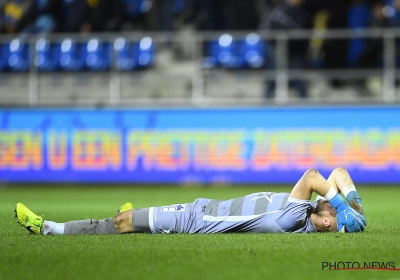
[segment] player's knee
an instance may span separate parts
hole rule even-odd
[[[309,185],[312,182],[319,176],[321,176],[318,171],[317,169],[308,169],[303,175],[299,182],[300,183],[305,185]]]
[[[303,176],[305,176],[303,177],[307,179],[310,178],[314,178],[319,175],[319,173],[317,169],[313,168],[314,169],[310,169],[305,172]]]
[[[336,168],[332,171],[336,173],[344,174],[348,173],[346,168],[342,167],[337,167],[339,168]]]

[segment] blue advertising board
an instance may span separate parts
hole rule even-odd
[[[150,109],[146,110],[70,109],[0,109],[0,182],[101,182],[136,183],[295,183],[308,168],[317,168],[326,177],[334,167],[342,166],[348,169],[357,183],[400,183],[400,107],[319,107],[314,108],[217,109]]]

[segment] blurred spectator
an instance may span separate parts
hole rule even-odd
[[[222,0],[204,0],[204,7],[206,12],[207,18],[206,30],[226,30],[227,28],[227,12],[225,8],[224,9],[224,5],[226,1]]]
[[[172,31],[173,29],[173,5],[174,0],[159,0],[159,12],[158,10],[159,16],[160,30],[163,31]]]
[[[385,14],[389,19],[388,20],[388,25],[391,27],[400,27],[400,1],[398,0],[393,0],[393,5],[389,6],[390,5],[385,5],[383,10]]]
[[[0,34],[5,32],[5,26],[4,9],[4,3],[2,2],[0,2]]]
[[[60,0],[61,2],[62,9],[58,16],[58,26],[59,26],[58,30],[62,32],[74,32],[87,31],[87,25],[85,25],[85,21],[87,17],[88,12],[88,8],[87,4],[85,0]]]
[[[203,0],[190,0],[188,3],[187,16],[186,21],[194,25],[197,30],[204,30],[206,25],[207,15],[205,11],[205,7],[204,2]]]
[[[228,29],[237,30],[253,30],[257,28],[259,20],[258,15],[256,9],[256,5],[255,0],[231,0],[229,1],[225,1],[225,6],[227,18],[227,22],[226,24]]]
[[[86,0],[88,7],[88,15],[86,18],[85,22],[81,28],[82,31],[90,32],[99,32],[103,31],[107,32],[116,31],[120,31],[124,15],[124,9],[123,5],[122,0]]]
[[[157,23],[157,29],[161,31],[172,31],[180,29],[183,26],[187,11],[190,10],[193,5],[192,0],[153,0],[153,11],[152,11],[155,15],[154,19]]]
[[[266,16],[267,18],[263,20],[261,29],[272,30],[304,29],[309,27],[308,24],[309,21],[307,12],[302,8],[303,0],[284,0],[276,5]],[[302,40],[290,40],[288,44],[288,69],[303,69],[306,65],[305,55],[308,47],[308,41]],[[307,96],[306,86],[304,81],[295,79],[289,81],[289,85],[297,89],[300,97],[306,98]],[[275,87],[275,81],[268,82],[266,93],[266,97],[268,98],[272,97]],[[276,65],[270,65],[274,68]]]
[[[386,6],[384,2],[385,1],[378,1],[373,5],[371,13],[372,18],[371,19],[369,28],[384,28],[389,26],[389,21],[388,14],[385,12],[387,7]]]
[[[122,7],[124,12],[122,21],[121,30],[126,31],[126,30],[130,31],[134,30],[143,31],[158,31],[160,26],[159,21],[159,8],[158,4],[162,4],[158,2],[160,0],[122,0]]]
[[[326,68],[331,69],[342,69],[347,67],[347,62],[348,40],[344,39],[330,39],[324,40],[323,49],[325,59],[324,64]],[[347,0],[326,0],[325,5],[328,12],[328,29],[343,29],[347,28],[349,1]],[[332,80],[332,86],[340,86],[341,82],[338,80]]]
[[[383,58],[383,42],[381,38],[374,38],[366,40],[366,45],[358,61],[357,66],[365,68],[371,68],[378,67],[382,66]],[[370,25],[370,28],[383,28],[388,27],[390,22],[389,19],[385,14],[386,4],[382,1],[378,1],[380,2],[375,3],[372,9],[372,17]]]
[[[390,8],[387,4],[383,9],[385,16],[389,17],[388,18],[388,26],[394,28],[399,28],[400,26],[400,0],[393,0],[393,4]],[[396,56],[395,54],[396,67],[400,67],[400,38],[397,37],[396,40],[396,50],[395,48]],[[394,11],[392,10],[394,7]]]
[[[316,67],[318,68],[323,66],[324,64],[324,58],[322,50],[323,45],[324,41],[323,38],[317,36],[313,36],[311,39],[308,52],[308,56],[310,60],[310,63],[312,67]],[[314,16],[313,29],[316,32],[322,32],[327,30],[328,13],[329,12],[324,9],[323,8],[317,12]]]
[[[256,29],[259,21],[259,16],[256,9],[257,9],[256,0],[232,0],[228,1],[224,0],[204,0],[204,8],[206,17],[206,21],[205,30],[252,30]]]
[[[57,27],[57,17],[61,10],[61,0],[35,0],[34,10],[35,19],[34,22],[25,28],[24,28],[23,32],[33,33],[44,32],[51,32],[56,31]]]
[[[370,24],[371,18],[371,13],[370,9],[367,5],[364,0],[354,0],[352,4],[349,9],[348,16],[348,27],[352,30],[358,30],[368,28]],[[366,40],[363,38],[352,38],[349,42],[348,57],[347,55],[348,66],[353,67],[357,65],[361,55],[365,50],[366,44]]]
[[[0,27],[3,32],[12,33],[17,33],[30,24],[34,21],[35,15],[35,8],[33,0],[8,0],[4,2],[4,4],[0,13]]]

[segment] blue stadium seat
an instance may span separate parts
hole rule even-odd
[[[135,43],[135,59],[137,66],[137,68],[147,68],[152,66],[154,62],[155,54],[155,44],[153,40],[149,37],[145,37],[140,40],[140,41]]]
[[[60,67],[60,47],[56,45],[51,43],[45,38],[40,38],[36,43],[36,54],[34,63],[38,70],[39,71],[49,72],[58,70]]]
[[[207,57],[205,58],[204,65],[205,68],[223,67],[226,68],[236,68],[240,62],[237,56],[237,42],[233,40],[232,36],[228,34],[223,34],[216,40],[209,42],[206,47],[207,49]]]
[[[113,46],[115,55],[115,68],[120,71],[127,71],[132,70],[136,68],[136,65],[134,57],[133,44],[129,42],[124,38],[120,38],[116,39]]]
[[[267,45],[261,40],[259,35],[255,33],[251,33],[246,36],[245,40],[240,41],[239,46],[239,58],[237,64],[238,66],[243,67],[243,66],[253,68],[262,68],[265,64],[265,52],[268,45]]]
[[[123,3],[125,7],[125,11],[127,15],[129,18],[133,18],[141,15],[147,12],[151,9],[152,5],[151,1],[147,0],[123,0]]]
[[[203,68],[213,68],[217,67],[238,69],[245,68],[256,68],[254,69],[265,67],[269,61],[265,58],[272,52],[272,47],[269,43],[262,41],[259,35],[255,33],[251,33],[247,35],[245,39],[239,40],[234,40],[231,35],[227,34],[221,35],[218,40],[211,41],[206,46],[206,51],[207,55],[203,63]]]
[[[59,46],[60,50],[60,65],[62,70],[69,71],[81,71],[85,69],[85,55],[86,51],[83,45],[74,41],[70,39],[66,39],[61,42]]]
[[[109,70],[110,66],[110,53],[111,51],[109,43],[99,41],[98,39],[92,39],[87,42],[86,46],[86,57],[85,62],[86,68],[92,71],[104,71]]]
[[[8,48],[8,66],[11,71],[20,72],[24,72],[29,70],[30,63],[29,58],[29,45],[21,40],[19,39],[14,39],[9,43]]]
[[[9,52],[9,48],[7,44],[0,44],[0,71],[6,71],[8,68],[8,62]]]
[[[116,39],[114,43],[115,61],[115,68],[120,71],[129,71],[131,70],[147,68],[152,66],[154,62],[155,52],[155,45],[153,41],[150,37],[146,37],[137,42],[129,42],[124,38],[120,38]]]

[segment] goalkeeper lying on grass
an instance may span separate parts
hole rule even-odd
[[[346,169],[338,168],[332,172],[327,180],[315,169],[308,170],[297,183],[290,194],[266,192],[252,194],[242,197],[223,201],[203,198],[196,199],[193,203],[177,204],[168,206],[133,209],[130,203],[123,204],[116,217],[99,220],[91,219],[58,223],[45,220],[41,217],[36,215],[21,203],[16,204],[15,215],[18,223],[33,233],[46,235],[53,234],[115,234],[143,232],[148,233],[221,233],[244,232],[266,233],[331,232],[358,232],[363,231],[366,225],[361,204],[361,200]],[[314,203],[310,202],[313,191],[319,195]],[[349,205],[340,197],[340,191],[344,195]]]

